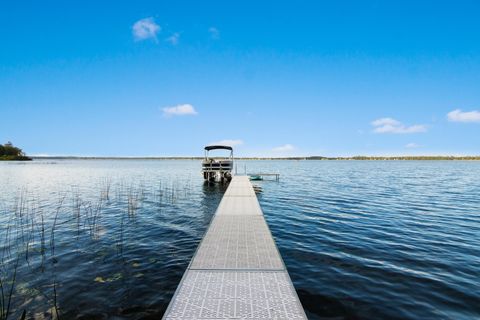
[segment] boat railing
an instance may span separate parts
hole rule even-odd
[[[213,162],[209,163],[203,163],[202,166],[203,170],[230,170],[233,168],[233,164],[230,162]]]

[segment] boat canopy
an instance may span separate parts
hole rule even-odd
[[[206,146],[205,149],[207,151],[218,149],[221,149],[233,151],[233,148],[229,146],[217,145],[213,145],[209,146]]]

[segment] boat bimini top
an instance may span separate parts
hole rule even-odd
[[[230,152],[230,157],[229,155],[230,160],[233,160],[233,149],[231,146],[217,145],[211,145],[205,147],[205,160],[206,158],[207,160],[209,151],[214,150],[229,150]]]
[[[221,149],[233,151],[233,148],[231,146],[217,145],[209,145],[211,146],[207,146],[206,145],[205,150],[208,151],[216,149]]]

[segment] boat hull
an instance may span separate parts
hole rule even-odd
[[[213,161],[209,160],[202,163],[202,173],[205,180],[213,182],[221,182],[230,181],[232,178],[232,174],[231,174],[233,166],[233,161]]]

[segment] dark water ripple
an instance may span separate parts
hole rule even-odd
[[[278,164],[278,169],[283,175],[280,183],[262,182],[263,193],[260,200],[270,226],[304,305],[311,319],[365,319],[369,318],[400,319],[471,319],[480,317],[480,182],[473,177],[480,176],[480,163],[456,162],[318,162],[313,164],[301,162],[294,170],[282,170],[282,163]]]
[[[314,319],[480,319],[480,162],[419,161],[391,162],[371,161],[247,161],[248,171],[280,172],[281,182],[256,182],[263,190],[258,196],[268,222],[308,316]],[[0,276],[8,281],[17,252],[21,252],[14,305],[16,319],[24,309],[31,319],[52,318],[55,289],[61,316],[65,319],[157,319],[162,316],[221,198],[224,188],[203,185],[197,161],[133,161],[59,161],[53,164],[38,162],[20,166],[0,164],[0,254],[2,265]],[[13,209],[22,192],[34,199],[35,212],[26,213],[38,218],[43,211],[46,226],[52,227],[59,198],[65,198],[55,231],[55,249],[53,254],[47,237],[45,254],[42,260],[39,232],[29,242],[29,257],[25,258],[25,243],[18,214],[12,218]],[[104,201],[94,237],[88,231],[88,220],[82,219],[83,229],[79,233],[72,200],[77,193],[84,203],[95,206],[107,180],[111,182],[110,200]],[[128,197],[138,196],[138,207],[131,217],[128,213]]]

